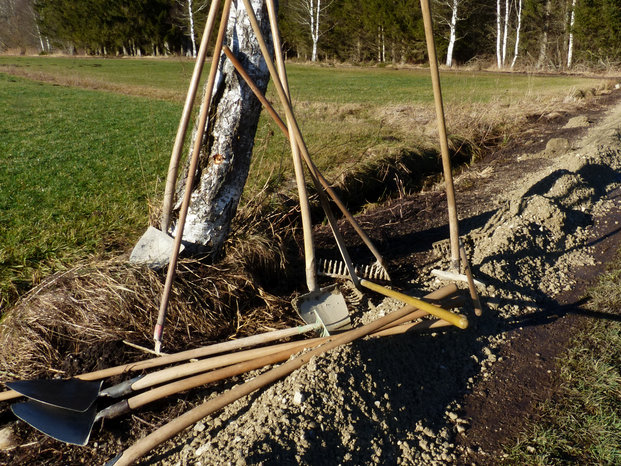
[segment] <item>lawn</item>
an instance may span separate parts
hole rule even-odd
[[[147,224],[148,200],[156,195],[165,168],[181,106],[173,103],[37,83],[0,74],[0,217],[0,303],[5,304],[17,293],[28,288],[36,277],[86,255],[126,246]]]

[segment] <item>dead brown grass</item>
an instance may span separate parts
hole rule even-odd
[[[111,344],[124,339],[150,348],[153,328],[157,316],[165,278],[164,273],[129,265],[122,257],[102,262],[91,260],[48,278],[21,299],[14,307],[7,311],[0,327],[0,372],[12,378],[30,378],[60,371],[67,376],[67,359],[88,352],[90,347]],[[283,277],[285,273],[285,236],[292,233],[287,216],[281,212],[265,215],[265,203],[256,203],[240,212],[233,237],[227,242],[226,253],[221,261],[211,264],[196,260],[184,259],[180,261],[168,310],[164,339],[165,351],[174,351],[236,336],[242,336],[292,325],[295,321],[288,303],[266,290],[262,285],[272,277]],[[98,362],[96,353],[93,359],[82,362],[84,366],[74,368],[79,372],[94,369]]]

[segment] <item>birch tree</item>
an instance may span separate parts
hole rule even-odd
[[[501,0],[496,0],[496,46],[497,68],[501,69],[502,65],[501,43],[502,37],[502,27],[501,4]]]
[[[476,6],[467,0],[433,0],[433,10],[434,22],[446,29],[447,33],[445,36],[447,40],[447,47],[445,63],[447,67],[452,67],[454,52],[456,42],[460,39],[457,29],[460,22],[467,19]]]
[[[504,29],[502,43],[502,67],[504,67],[506,63],[507,44],[510,12],[510,0],[505,0],[505,8],[504,25]]]
[[[317,59],[317,53],[319,40],[327,31],[321,26],[329,8],[332,4],[333,0],[297,0],[291,3],[295,14],[295,18],[298,23],[308,28],[312,43],[311,61],[315,62]]]
[[[574,31],[575,19],[575,14],[576,0],[572,0],[570,13],[569,30],[569,34],[567,52],[567,68],[571,68],[572,64],[573,56]]]
[[[210,255],[216,255],[221,249],[230,231],[231,221],[236,211],[248,174],[261,105],[250,89],[235,71],[232,64],[223,55],[220,59],[211,105],[210,118],[204,133],[198,135],[194,129],[192,147],[196,138],[201,138],[202,144],[196,178],[184,228],[183,239],[191,249]],[[269,78],[269,73],[242,2],[232,3],[230,16],[227,25],[226,42],[261,91],[265,93]],[[267,12],[264,0],[250,0],[269,48],[273,48]],[[183,199],[188,167],[187,162],[183,174],[177,182],[177,199]],[[172,228],[173,233],[178,229],[174,222]]]
[[[516,16],[517,23],[516,28],[516,32],[514,48],[514,54],[513,59],[511,65],[511,70],[515,65],[516,61],[518,57],[519,49],[520,37],[521,27],[522,13],[523,5],[522,0],[518,1]]]

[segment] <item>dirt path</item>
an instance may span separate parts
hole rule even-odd
[[[482,318],[475,319],[469,306],[464,309],[474,323],[468,330],[406,335],[354,342],[310,363],[282,381],[233,404],[162,446],[149,457],[147,464],[185,465],[232,464],[393,464],[498,463],[502,443],[512,438],[531,414],[534,402],[547,397],[555,388],[554,358],[561,354],[573,332],[579,331],[584,319],[598,316],[580,309],[582,291],[620,241],[618,216],[621,210],[621,90],[608,97],[607,108],[597,107],[579,116],[561,114],[526,129],[522,139],[456,177],[462,232],[476,276],[488,285],[481,291],[487,310]],[[447,268],[447,237],[442,190],[436,189],[392,202],[360,218],[393,266],[399,286],[418,296],[443,284],[429,274],[432,268]],[[81,448],[60,447],[58,443],[41,437],[38,460],[43,464],[97,463],[130,445],[137,433],[127,432],[128,421],[107,421],[102,431],[97,425],[89,446]],[[399,307],[399,303],[369,294],[350,303],[354,321],[361,322]],[[202,399],[209,399],[241,380],[195,395],[178,397],[179,414]],[[168,420],[154,414],[137,412],[132,421],[150,431]],[[326,229],[318,229],[318,255],[331,255],[334,249]],[[366,260],[351,231],[345,232],[355,258]],[[29,457],[16,450],[0,459],[7,464]]]

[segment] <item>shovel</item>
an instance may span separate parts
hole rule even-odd
[[[137,391],[177,379],[205,372],[214,369],[246,361],[300,346],[302,344],[311,344],[314,340],[310,339],[302,343],[298,341],[280,344],[223,355],[171,367],[144,375],[138,376],[116,385],[101,390],[102,381],[89,381],[77,379],[64,380],[54,379],[41,379],[10,382],[5,384],[10,388],[31,399],[44,404],[77,412],[86,412],[99,397],[120,398]]]

